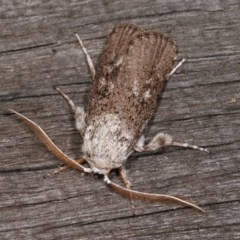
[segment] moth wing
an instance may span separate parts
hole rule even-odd
[[[145,31],[133,25],[120,25],[114,29],[113,33],[109,37],[107,41],[102,55],[101,56],[91,91],[88,113],[88,119],[90,120],[103,114],[117,114],[122,122],[128,127],[130,131],[134,133],[134,138],[136,141],[140,137],[148,122],[152,116],[157,104],[157,100],[164,88],[164,86],[172,69],[176,55],[177,47],[169,39],[159,32]]]
[[[129,43],[137,36],[143,33],[145,31],[133,24],[119,24],[114,28],[112,32],[108,37],[104,47],[103,51],[99,60],[99,65],[97,70],[98,74],[102,76],[103,72],[102,73],[104,67],[105,71],[109,66],[112,66],[115,62],[119,60],[119,57],[126,53],[126,51],[129,47]]]
[[[158,98],[163,91],[166,82],[172,69],[176,55],[177,47],[169,39],[159,32],[144,32],[141,36],[137,36],[130,44],[126,55],[124,55],[122,64],[119,68],[116,80],[115,87],[117,96],[115,106],[121,103],[125,107],[119,112],[122,118],[126,121],[128,126],[131,126],[136,134],[136,138],[140,137],[148,122],[155,111]]]

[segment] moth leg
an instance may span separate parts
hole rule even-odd
[[[125,184],[126,188],[130,190],[131,188],[131,183],[129,179],[128,178],[125,168],[123,166],[119,168],[119,172],[124,184]],[[130,196],[130,203],[132,214],[135,215],[135,211],[134,202],[132,198]]]
[[[209,152],[207,149],[186,143],[175,142],[169,134],[162,133],[158,133],[158,134],[154,136],[150,142],[145,145],[141,144],[137,144],[135,148],[135,151],[141,152],[146,151],[155,151],[166,146],[176,146],[180,147],[189,148],[202,151]],[[140,138],[139,143],[141,139],[142,138]]]
[[[187,59],[183,58],[172,70],[169,75],[168,78],[172,76],[181,66],[185,61]]]
[[[81,107],[76,107],[71,99],[58,88],[55,89],[64,97],[64,98],[68,103],[72,110],[75,116],[75,121],[76,129],[81,133],[79,134],[83,135],[84,129],[86,125],[85,121],[86,115],[86,114],[83,108]]]
[[[123,182],[128,189],[132,188],[131,187],[131,183],[129,179],[128,178],[126,171],[124,167],[120,167],[119,171],[120,173],[121,179],[122,177]]]
[[[90,56],[87,51],[87,50],[83,44],[82,40],[81,39],[78,34],[75,34],[75,36],[76,36],[83,51],[86,57],[90,71],[91,71],[92,78],[94,79],[95,75],[96,75],[96,71],[92,60]]]
[[[68,166],[63,166],[55,170],[51,173],[47,174],[48,177],[52,177],[60,173],[61,172],[62,172],[68,169],[70,167]],[[80,164],[82,164],[86,161],[85,160],[81,158],[74,161],[78,163]]]

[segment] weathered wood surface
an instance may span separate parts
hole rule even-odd
[[[0,239],[168,239],[240,239],[240,73],[240,0],[187,1],[181,0],[144,1],[52,1],[1,1],[0,10],[0,102],[0,155]],[[78,31],[95,63],[96,62],[106,37],[118,22],[131,22],[149,29],[158,29],[170,36],[179,45],[179,60],[182,56],[189,58],[181,69],[171,78],[147,135],[152,136],[160,130],[173,135],[177,141],[183,140],[206,147],[211,150],[211,154],[178,148],[168,148],[163,152],[151,154],[134,154],[127,162],[128,173],[136,189],[157,193],[163,193],[181,196],[196,202],[206,210],[206,215],[175,204],[135,202],[137,216],[133,217],[130,210],[128,201],[112,191],[96,176],[84,176],[75,170],[68,170],[53,178],[43,178],[61,164],[59,160],[52,156],[23,123],[6,112],[9,107],[24,114],[39,124],[65,153],[74,158],[80,157],[81,140],[74,126],[73,117],[67,104],[52,87],[59,86],[65,92],[79,105],[86,105],[86,99],[91,83],[91,79],[84,56],[73,33]],[[118,182],[115,172],[110,176]]]

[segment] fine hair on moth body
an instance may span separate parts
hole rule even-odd
[[[136,199],[154,201],[169,201],[178,203],[192,207],[203,212],[205,210],[194,204],[177,197],[163,194],[154,194],[132,190],[124,167],[124,163],[132,152],[144,152],[155,151],[167,146],[176,146],[204,151],[208,151],[207,149],[185,143],[176,142],[170,135],[163,133],[158,133],[149,141],[145,143],[144,135],[144,131],[156,108],[158,99],[161,95],[167,82],[170,77],[181,65],[185,59],[179,62],[176,67],[173,67],[177,54],[177,47],[171,40],[160,32],[154,31],[148,31],[132,24],[119,24],[113,30],[107,40],[96,69],[80,37],[75,34],[86,57],[93,81],[89,96],[88,107],[86,113],[83,107],[76,107],[72,100],[58,88],[55,89],[60,93],[70,106],[75,117],[76,127],[83,139],[82,152],[82,158],[77,160],[72,159],[66,155],[55,145],[42,128],[25,116],[13,110],[9,110],[18,116],[36,135],[40,140],[53,154],[67,165],[54,172],[57,173],[69,167],[71,167],[86,173],[94,173],[103,175],[103,181],[117,192],[131,200]],[[108,176],[109,172],[114,169],[118,169],[125,187],[119,185],[110,180]],[[133,204],[132,211],[134,212]]]

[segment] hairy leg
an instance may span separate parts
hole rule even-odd
[[[141,137],[135,148],[135,150],[139,152],[148,151],[155,151],[160,149],[166,146],[177,146],[187,148],[189,148],[202,151],[209,152],[207,149],[186,143],[182,143],[174,141],[170,135],[168,134],[163,133],[159,133],[155,135],[149,143],[145,144],[144,143],[143,139]]]
[[[119,172],[123,182],[125,184],[126,188],[130,190],[131,188],[131,183],[129,179],[128,178],[125,168],[122,165],[119,169]],[[132,200],[130,196],[130,204],[131,210],[133,215],[135,215],[135,210],[133,198]]]
[[[55,89],[63,96],[63,97],[67,102],[71,108],[74,114],[76,127],[78,131],[79,131],[82,136],[86,125],[85,121],[86,115],[86,114],[83,108],[81,107],[76,107],[72,100],[64,93],[58,88]]]
[[[86,59],[88,63],[88,64],[89,67],[93,80],[96,74],[96,71],[94,65],[90,56],[87,51],[87,50],[84,46],[82,41],[78,34],[75,34],[75,36],[76,36],[83,51],[85,55]]]

